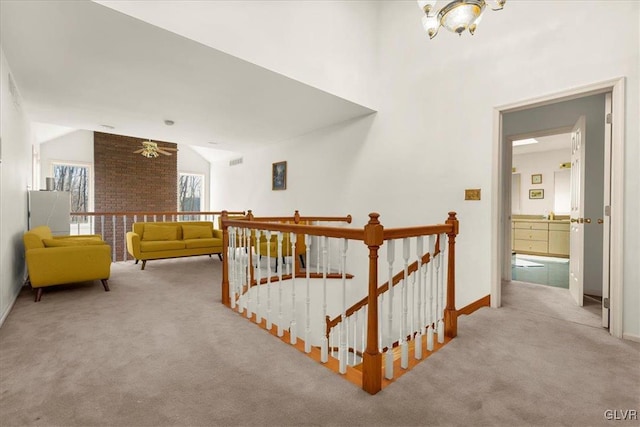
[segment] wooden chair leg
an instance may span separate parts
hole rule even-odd
[[[220,261],[224,260],[223,259],[222,254],[220,253],[216,254],[218,255]]]
[[[143,260],[142,263],[141,270],[144,270],[146,265],[147,260]]]
[[[135,261],[136,266],[138,264],[139,262],[139,261],[137,258]]]
[[[109,292],[110,290],[108,284],[108,280],[106,279],[101,279],[102,284],[104,288],[105,292]]]
[[[42,294],[43,292],[43,288],[41,287],[39,288],[37,288],[37,290],[35,298],[35,302],[39,302],[41,299]]]
[[[301,266],[302,268],[306,268],[304,258],[302,254],[300,254],[299,257],[301,264]]]

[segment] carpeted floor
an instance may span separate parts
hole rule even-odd
[[[459,319],[459,337],[376,396],[371,396],[219,304],[220,261],[204,257],[182,259],[149,262],[144,272],[131,263],[114,263],[109,294],[97,283],[46,292],[40,303],[32,303],[32,292],[25,288],[0,332],[0,426],[75,426],[200,426],[405,425],[485,425],[508,426],[537,425],[612,425],[605,417],[605,410],[640,409],[640,344],[614,339],[602,329],[556,318],[547,313],[524,310],[508,291],[503,294],[504,309],[485,308]],[[614,425],[637,425],[637,421],[617,421]]]

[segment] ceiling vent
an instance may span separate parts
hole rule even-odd
[[[241,156],[240,158],[234,159],[229,161],[229,166],[235,166],[243,163],[243,159]]]

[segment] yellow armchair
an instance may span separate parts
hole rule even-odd
[[[94,280],[101,280],[104,290],[109,292],[108,281],[110,276],[111,258],[111,248],[102,239],[99,235],[67,236],[52,236],[51,231],[48,226],[39,226],[25,233],[23,237],[29,281],[32,287],[37,290],[35,301],[40,301],[44,287]]]
[[[277,237],[277,233],[273,232],[269,240],[264,234],[260,238],[259,246],[256,249],[261,257],[268,254],[272,258],[276,258],[275,271],[278,269],[278,254],[277,250],[278,246]],[[304,234],[296,234],[295,255],[299,257],[300,265],[305,269],[304,255],[306,252],[306,246],[304,238]],[[291,240],[290,233],[283,233],[282,240],[281,255],[284,263],[284,258],[292,256]]]

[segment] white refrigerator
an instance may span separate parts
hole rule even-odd
[[[70,235],[70,192],[58,191],[29,191],[29,229],[43,225],[49,226],[53,235]]]

